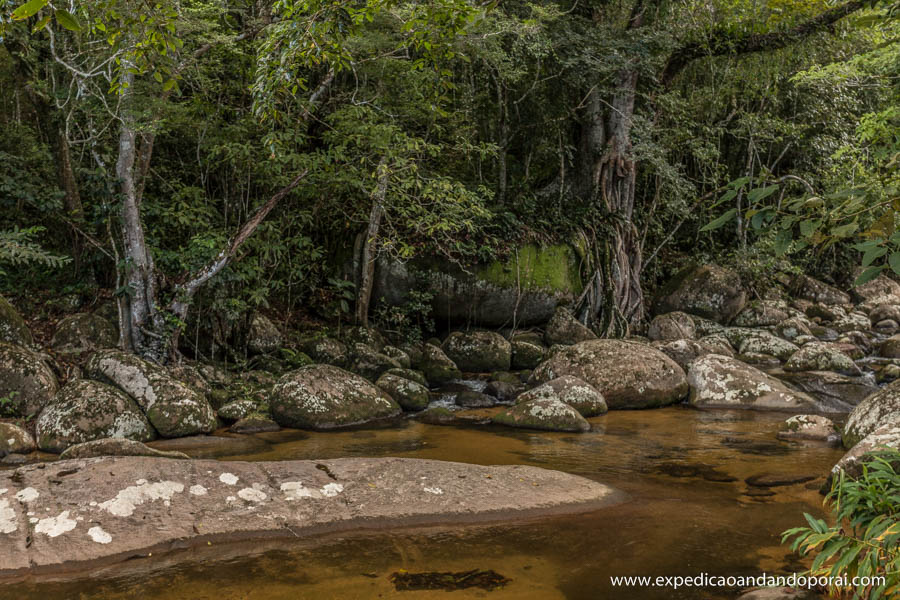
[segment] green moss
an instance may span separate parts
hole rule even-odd
[[[528,245],[521,247],[505,261],[495,261],[476,270],[476,278],[501,287],[514,287],[518,285],[527,290],[545,290],[571,292],[578,295],[583,289],[575,250],[565,243],[541,248],[536,245]]]

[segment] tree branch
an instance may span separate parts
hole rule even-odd
[[[865,4],[862,0],[852,0],[824,12],[806,21],[786,30],[736,37],[733,33],[723,29],[713,30],[706,40],[690,42],[675,50],[669,58],[661,76],[662,83],[666,86],[693,60],[706,56],[737,55],[779,49],[801,40],[828,27],[843,18],[863,8]]]

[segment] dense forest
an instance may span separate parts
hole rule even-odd
[[[842,444],[849,451],[831,474],[808,489],[837,490],[829,522],[807,514],[809,528],[789,531],[802,555],[821,553],[810,573],[894,573],[885,585],[829,587],[836,597],[887,597],[899,591],[900,508],[896,454],[879,455],[881,446],[900,447],[900,359],[900,5],[894,0],[506,0],[0,0],[0,428],[12,424],[40,450],[55,454],[101,437],[139,441],[211,434],[227,424],[256,418],[249,433],[330,429],[416,413],[424,423],[595,433],[606,410],[655,408],[683,403],[707,409],[749,408],[797,413],[779,435]],[[87,398],[143,423],[125,436],[122,421],[97,434],[52,433]],[[335,403],[337,416],[298,415],[296,389]],[[708,465],[684,475],[666,461],[661,472],[722,483]],[[772,483],[754,471],[744,474],[752,492],[811,480]],[[331,466],[318,465],[322,498],[337,495]],[[537,423],[513,409],[550,398]],[[804,464],[836,463],[824,449]],[[566,396],[583,379],[591,398]],[[461,416],[469,409],[498,409],[489,415]],[[168,393],[177,409],[159,408]],[[450,396],[452,411],[433,403]]]

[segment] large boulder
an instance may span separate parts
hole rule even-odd
[[[864,399],[851,413],[844,427],[842,438],[845,448],[851,448],[867,436],[880,427],[888,425],[900,425],[900,380],[896,380]]]
[[[556,344],[571,345],[583,341],[596,339],[597,335],[587,327],[577,320],[570,310],[566,307],[561,306],[556,309],[552,317],[545,327],[544,341],[548,346],[552,346]]]
[[[878,305],[885,304],[897,305],[900,304],[900,284],[883,273],[873,279],[853,288],[852,292],[856,300],[859,302],[860,308],[868,312]]]
[[[690,386],[690,404],[699,407],[744,408],[778,410],[805,410],[816,411],[820,408],[816,400],[804,393],[789,389],[785,384],[753,367],[733,358],[720,355],[707,355],[694,360],[689,367],[687,379]]]
[[[36,436],[39,449],[57,454],[72,445],[104,438],[125,438],[143,442],[155,439],[156,433],[140,409],[130,397],[115,387],[91,380],[79,379],[64,385],[51,402],[41,413],[36,424]]]
[[[746,301],[746,293],[741,284],[739,276],[734,272],[715,265],[704,265],[685,268],[677,274],[658,291],[654,305],[655,315],[676,311],[680,311],[710,319],[720,323],[727,323],[743,309]]]
[[[851,301],[849,295],[830,285],[804,274],[799,274],[795,276],[790,285],[793,295],[797,298],[809,301],[810,302],[828,305],[840,305],[847,304]]]
[[[687,370],[689,363],[698,357],[710,354],[722,354],[728,356],[733,356],[733,352],[728,341],[724,339],[714,341],[676,340],[655,346],[679,365],[682,369]]]
[[[359,424],[374,420],[398,415],[401,411],[400,406],[386,394],[364,378],[331,365],[309,365],[283,375],[273,387],[270,402],[270,409],[275,420],[280,426],[309,429],[331,429]]]
[[[760,327],[771,326],[789,318],[785,303],[777,301],[767,300],[750,302],[737,316],[734,320],[733,325],[741,327]]]
[[[10,454],[26,454],[32,452],[36,446],[34,439],[25,429],[12,423],[0,422],[0,458]]]
[[[441,348],[431,344],[425,344],[423,348],[423,357],[419,367],[429,384],[436,385],[440,385],[462,377],[461,371],[453,361],[445,354]]]
[[[832,371],[848,375],[860,375],[861,371],[852,359],[829,343],[823,342],[812,342],[804,345],[790,356],[784,366],[785,371]]]
[[[474,331],[466,332],[456,331],[451,333],[441,346],[444,352],[463,372],[480,372],[509,371],[511,364],[511,345],[507,340],[497,333],[488,331]]]
[[[560,349],[534,371],[531,378],[534,383],[544,383],[565,375],[574,376],[588,383],[603,395],[610,409],[645,408],[659,407],[677,402],[684,398],[688,390],[684,370],[663,353],[645,344],[623,340],[602,339],[582,342]]]
[[[401,364],[396,360],[385,354],[378,352],[369,345],[362,343],[355,343],[352,348],[351,355],[351,363],[350,370],[374,382],[385,372],[391,369],[398,368],[402,368]]]
[[[544,383],[521,394],[516,399],[517,404],[527,402],[539,398],[552,398],[560,401],[572,407],[585,417],[592,417],[606,413],[608,409],[606,402],[601,393],[589,384],[575,377],[569,376],[563,376]]]
[[[400,405],[404,410],[413,411],[417,411],[425,409],[429,402],[429,393],[427,388],[422,384],[405,377],[385,373],[377,380],[376,385],[384,391]]]
[[[458,325],[468,323],[484,327],[501,327],[515,324],[519,326],[539,325],[549,320],[558,305],[573,303],[583,290],[580,272],[580,259],[574,248],[565,244],[548,246],[526,245],[518,247],[507,259],[463,267],[440,257],[425,257],[401,263],[388,258],[378,259],[372,300],[392,306],[401,306],[408,302],[412,290],[432,293],[431,312],[438,320]]]
[[[518,370],[524,369],[528,370],[533,369],[538,366],[545,356],[545,349],[541,344],[523,340],[514,340],[510,342],[512,351],[511,362],[511,368]]]
[[[761,354],[775,357],[782,361],[787,359],[799,350],[798,346],[786,340],[780,338],[764,330],[734,327],[726,329],[723,333],[734,348],[741,354],[757,355]]]
[[[298,343],[300,349],[318,363],[323,363],[341,367],[346,366],[348,359],[348,348],[344,343],[332,338],[316,336],[307,336],[300,339]]]
[[[56,376],[41,356],[21,346],[5,342],[0,342],[0,416],[12,416],[25,417],[36,414],[48,404],[59,388]]]
[[[648,329],[648,337],[652,340],[657,341],[680,340],[689,340],[694,338],[696,332],[694,322],[691,316],[682,312],[676,311],[656,316],[651,322]]]
[[[590,425],[579,412],[567,404],[554,397],[539,397],[513,406],[494,416],[492,421],[497,424],[513,427],[552,431],[575,432],[584,432],[590,430]]]
[[[840,444],[840,437],[833,422],[826,417],[819,415],[802,414],[793,416],[784,421],[776,437],[783,440],[799,440],[820,441],[835,445]]]
[[[804,392],[820,400],[824,408],[830,412],[849,412],[864,399],[879,388],[863,377],[850,377],[831,371],[801,371],[797,372],[783,371],[771,373],[775,376],[799,390]]]
[[[21,316],[12,305],[4,298],[0,295],[0,342],[6,342],[26,346],[30,346],[33,342],[32,336],[29,329]]]
[[[116,350],[103,350],[92,355],[87,364],[87,371],[93,378],[109,381],[132,397],[161,437],[180,437],[212,432],[216,426],[215,413],[207,398],[191,387],[171,377],[165,369],[131,354]]]
[[[117,343],[117,335],[116,328],[104,317],[90,313],[80,313],[65,317],[57,325],[51,344],[54,350],[61,353],[79,353],[92,350],[115,347]]]
[[[252,317],[247,338],[247,349],[252,354],[264,354],[274,352],[282,346],[282,336],[279,330],[268,318],[261,314],[257,313]]]
[[[836,463],[831,472],[828,483],[825,487],[825,492],[829,488],[831,479],[843,470],[850,478],[855,478],[861,475],[863,470],[863,465],[871,459],[873,452],[886,449],[900,449],[900,422],[895,421],[878,427],[854,444],[846,454]],[[900,465],[895,465],[895,469],[900,469]]]

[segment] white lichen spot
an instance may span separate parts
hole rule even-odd
[[[203,486],[198,484],[192,486],[189,490],[190,494],[196,496],[203,496],[207,494],[208,490]]]
[[[328,497],[333,497],[337,495],[343,491],[343,487],[342,484],[334,483],[329,483],[321,488],[321,492],[323,496]]]
[[[265,493],[259,490],[251,488],[245,488],[240,490],[237,495],[242,499],[249,502],[260,502],[264,501],[268,497]]]
[[[29,523],[34,524],[38,522],[39,520],[39,519],[35,517],[31,517],[30,519],[29,517]]]
[[[111,542],[112,538],[110,534],[105,531],[99,526],[95,526],[88,530],[88,534],[93,541],[100,544],[107,544]]]
[[[285,493],[286,500],[297,500],[303,498],[317,497],[321,495],[317,490],[313,490],[304,486],[302,482],[295,481],[281,483],[280,490]]]
[[[8,492],[8,488],[4,488],[0,489],[0,495],[2,495]]]
[[[27,487],[17,493],[15,497],[19,502],[24,503],[28,503],[33,501],[37,499],[40,495],[38,491],[31,487]]]
[[[226,503],[233,503],[237,501],[237,498],[234,496],[229,496],[227,497],[226,498]]]
[[[77,523],[75,520],[69,518],[69,511],[64,511],[55,517],[51,517],[39,520],[34,529],[36,533],[41,533],[53,538],[72,530],[76,527]]]
[[[164,481],[153,483],[147,483],[137,486],[130,486],[120,491],[117,496],[100,504],[100,508],[116,516],[127,517],[133,514],[135,507],[149,501],[160,500],[168,501],[177,493],[181,493],[184,489],[184,484],[172,481]]]
[[[438,487],[426,487],[422,489],[428,493],[437,495],[441,495],[444,493],[442,489]]]
[[[135,481],[135,484],[140,486],[147,483],[147,480],[142,478]]]
[[[222,473],[219,477],[219,481],[227,485],[234,485],[238,482],[239,478],[231,473]]]
[[[9,506],[9,501],[6,499],[0,499],[0,534],[12,533],[16,531],[18,527],[16,514],[13,508]]]

